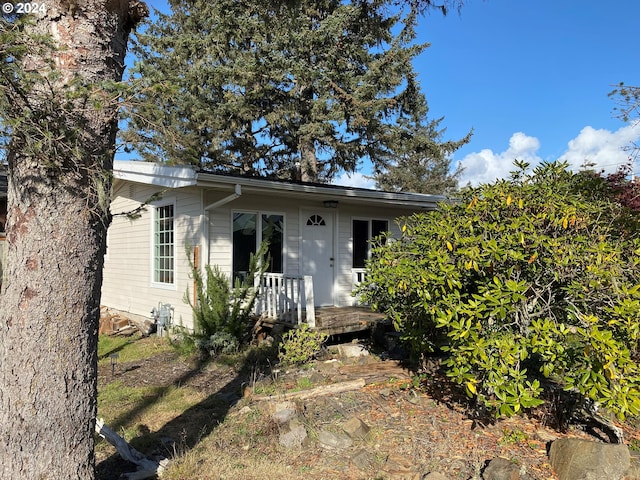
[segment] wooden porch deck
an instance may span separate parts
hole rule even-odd
[[[381,313],[373,312],[367,307],[362,307],[352,306],[350,307],[320,307],[315,309],[316,323],[315,330],[331,335],[355,332],[367,330],[371,328],[376,324],[383,322],[385,319],[385,315]]]
[[[312,330],[317,330],[325,333],[329,335],[334,335],[368,330],[377,324],[382,323],[385,319],[385,315],[377,312],[372,312],[368,307],[348,306],[346,307],[317,307],[315,310],[315,326]],[[270,325],[272,327],[278,324],[293,328],[297,328],[298,324],[294,322],[284,320],[280,320],[263,316],[260,320],[260,325]]]

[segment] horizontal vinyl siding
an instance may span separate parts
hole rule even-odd
[[[232,268],[232,212],[239,212],[274,213],[284,215],[285,229],[285,272],[291,274],[299,274],[299,228],[298,205],[292,205],[291,201],[285,201],[275,198],[266,198],[254,195],[244,195],[230,202],[209,212],[210,223],[209,227],[210,249],[209,260],[211,265],[217,265],[225,275],[230,276]]]
[[[149,317],[151,309],[160,302],[171,304],[175,310],[174,320],[189,328],[193,328],[191,308],[182,301],[187,288],[192,292],[193,288],[186,251],[186,247],[201,246],[199,223],[201,216],[201,199],[199,189],[179,189],[166,193],[157,203],[161,205],[174,202],[175,253],[175,288],[157,288],[152,285],[152,230],[153,206],[146,207],[139,218],[132,220],[122,216],[115,216],[109,229],[108,240],[108,252],[105,259],[104,278],[102,293],[102,304],[119,310]],[[146,201],[151,195],[157,191],[157,187],[137,185],[132,189],[130,183],[122,182],[116,187],[111,209],[113,213],[131,211]]]
[[[338,235],[338,265],[336,265],[336,279],[335,283],[337,291],[335,295],[336,305],[341,306],[353,305],[356,299],[351,295],[352,289],[352,256],[353,252],[352,233],[352,221],[354,218],[361,219],[368,219],[387,220],[390,231],[393,237],[398,237],[400,233],[399,228],[396,223],[396,218],[413,213],[410,209],[405,210],[384,208],[379,208],[353,207],[349,206],[339,208]]]

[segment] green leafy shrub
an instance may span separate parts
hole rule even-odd
[[[283,334],[283,339],[279,355],[280,361],[286,364],[298,365],[306,363],[314,359],[321,350],[323,343],[327,340],[328,336],[321,332],[311,330],[307,324],[302,324],[299,328],[293,329]]]
[[[269,262],[265,257],[268,247],[267,243],[263,243],[257,253],[250,258],[249,272],[245,281],[237,280],[232,289],[229,278],[216,266],[205,265],[206,275],[204,279],[199,269],[193,264],[189,251],[188,256],[196,291],[196,303],[192,302],[189,290],[184,294],[184,302],[190,305],[193,312],[195,331],[190,335],[198,348],[212,355],[216,353],[228,353],[237,349],[246,339],[247,333],[258,291],[254,284],[254,278],[260,281],[265,272]]]
[[[640,311],[640,286],[638,280],[640,249],[636,216],[615,202],[604,180],[588,172],[573,174],[561,163],[545,163],[528,174],[528,164],[515,162],[518,168],[509,179],[462,191],[458,202],[441,205],[438,211],[415,215],[401,220],[401,239],[376,246],[368,266],[367,279],[358,290],[363,299],[389,315],[416,356],[440,349],[448,353],[445,362],[448,376],[497,415],[511,415],[542,403],[543,385],[558,385],[601,404],[621,417],[640,413],[640,370],[637,366]]]

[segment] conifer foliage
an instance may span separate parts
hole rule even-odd
[[[402,145],[415,138],[437,150],[440,144],[433,123],[427,119],[428,107],[411,63],[428,45],[415,43],[416,12],[406,4],[404,10],[384,0],[329,0],[281,1],[248,0],[192,1],[170,0],[171,13],[159,15],[137,39],[135,50],[138,58],[133,75],[139,92],[127,110],[128,126],[122,137],[127,145],[137,150],[144,159],[193,164],[215,171],[308,181],[328,181],[339,171],[354,172],[362,160],[369,159],[380,172],[393,160]]]

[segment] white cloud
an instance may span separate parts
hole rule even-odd
[[[628,125],[613,132],[603,129],[595,129],[589,126],[583,128],[577,137],[568,142],[568,149],[560,158],[567,161],[573,170],[577,170],[586,163],[591,163],[596,166],[592,167],[597,171],[603,170],[608,173],[615,171],[619,166],[624,164],[628,161],[629,153],[622,148],[640,139],[640,125]]]
[[[540,143],[538,139],[527,135],[521,132],[518,132],[513,134],[509,142],[509,148],[503,152],[496,153],[489,149],[485,149],[477,153],[472,153],[465,156],[460,162],[464,169],[459,182],[461,186],[471,183],[473,185],[490,182],[499,178],[504,178],[508,176],[509,172],[513,170],[513,161],[516,159],[525,161],[532,165],[539,163],[541,159],[536,153],[540,147]]]
[[[568,149],[558,158],[568,162],[572,170],[577,171],[586,162],[594,164],[593,169],[597,171],[603,170],[607,172],[612,172],[628,161],[629,154],[622,148],[640,140],[640,124],[624,126],[614,132],[603,129],[597,130],[590,126],[584,127],[578,135],[567,143]],[[499,153],[486,149],[466,155],[459,163],[465,168],[460,179],[461,187],[470,182],[473,186],[483,183],[491,182],[499,178],[506,178],[513,169],[513,161],[516,159],[528,162],[533,167],[543,160],[537,153],[540,147],[540,142],[537,138],[529,136],[521,132],[513,133],[510,140],[508,149]]]
[[[344,173],[332,181],[333,184],[338,185],[347,186],[357,188],[362,188],[375,189],[375,182],[371,179],[360,173],[352,173],[350,174]]]

